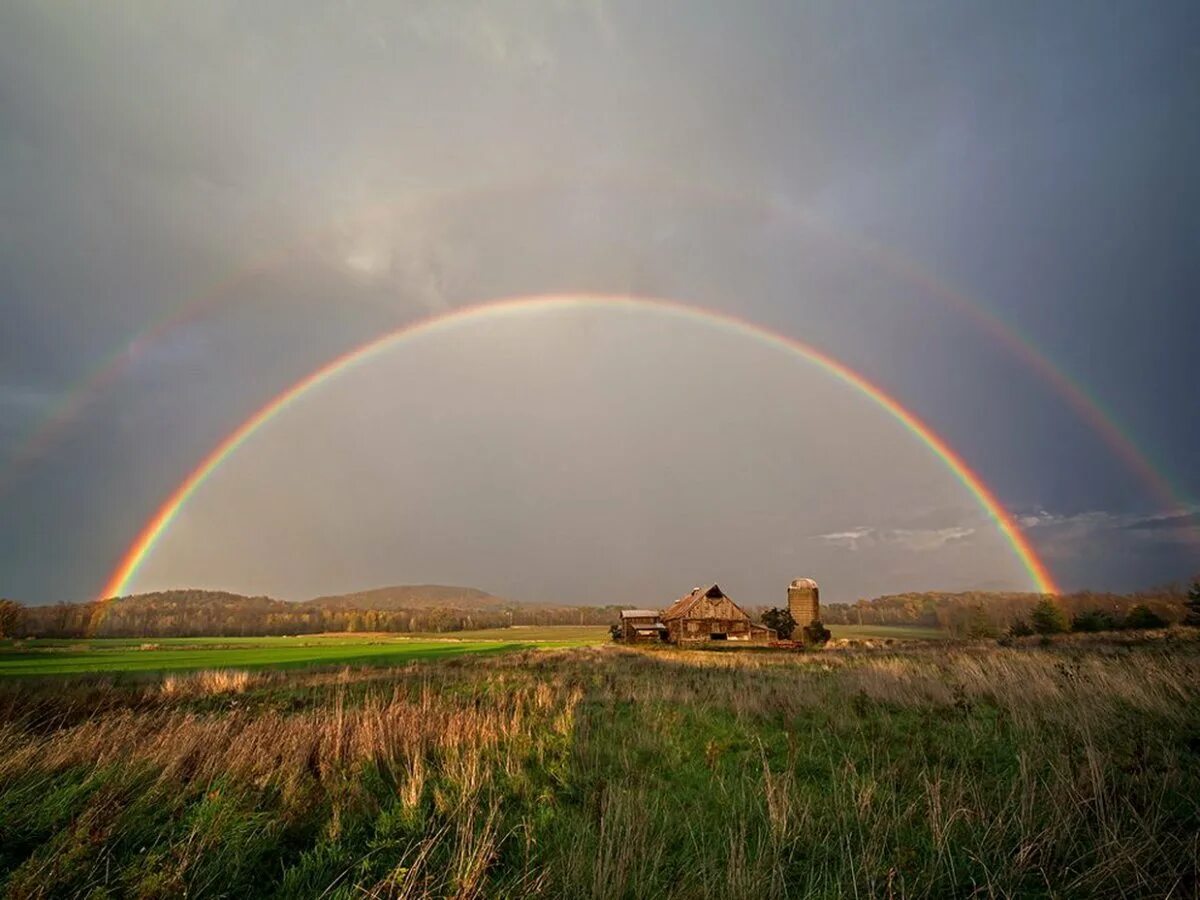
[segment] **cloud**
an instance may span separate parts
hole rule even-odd
[[[922,551],[937,550],[949,544],[964,541],[975,533],[975,528],[956,526],[938,529],[897,529],[887,533],[884,539],[892,541],[914,551]]]
[[[1185,508],[1149,513],[1123,513],[1101,510],[1091,510],[1068,514],[1056,514],[1042,510],[1018,518],[1018,523],[1025,529],[1031,532],[1044,553],[1055,556],[1075,556],[1084,544],[1096,545],[1107,541],[1120,541],[1127,544],[1131,540],[1155,544],[1191,544],[1197,541],[1197,516],[1200,512],[1200,505]]]
[[[512,0],[504,3],[482,2],[458,3],[431,2],[409,9],[404,22],[411,34],[421,42],[434,47],[453,49],[496,66],[511,66],[539,70],[556,65],[559,55],[555,42],[555,33],[566,24],[592,30],[606,38],[612,38],[612,24],[602,3],[596,2],[544,4]]]
[[[861,542],[874,536],[874,529],[862,527],[839,532],[828,533],[814,536],[828,545],[848,550],[858,550]]]
[[[964,541],[975,534],[976,528],[959,525],[941,528],[908,528],[878,529],[867,527],[857,527],[843,531],[816,535],[815,538],[829,545],[845,550],[854,551],[882,544],[890,544],[917,552],[925,552],[940,549],[952,543]]]

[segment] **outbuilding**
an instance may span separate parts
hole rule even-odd
[[[658,612],[654,610],[638,609],[621,610],[620,616],[621,639],[626,642],[658,642],[666,639],[667,628],[660,620]]]

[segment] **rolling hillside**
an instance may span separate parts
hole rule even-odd
[[[326,609],[365,609],[380,610],[449,608],[465,610],[496,609],[508,603],[504,599],[475,588],[429,584],[423,585],[396,585],[343,594],[317,597],[306,603]]]

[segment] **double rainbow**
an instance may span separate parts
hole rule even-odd
[[[789,224],[805,227],[810,234],[849,251],[865,263],[966,315],[984,332],[1040,378],[1100,436],[1113,453],[1147,486],[1162,510],[1191,514],[1193,504],[1176,488],[1104,406],[1077,381],[1069,377],[1026,338],[973,298],[889,248],[835,227],[805,211],[792,210],[781,204],[709,186],[680,182],[670,173],[660,172],[647,179],[603,178],[606,189],[672,194],[713,203],[756,216],[779,217]],[[267,273],[288,258],[307,252],[330,236],[324,228],[292,246],[281,249],[226,276],[163,319],[153,322],[72,388],[24,440],[0,472],[0,495],[23,468],[37,460],[83,411],[94,396],[116,383],[141,350],[226,302],[239,286]],[[468,185],[426,197],[431,211],[489,195],[502,196],[546,188],[546,175],[533,181],[499,185]],[[391,204],[381,204],[360,214],[363,221],[390,212]],[[1190,528],[1189,537],[1200,547],[1200,522]],[[574,187],[575,179],[567,179],[560,187]]]
[[[585,294],[570,294],[508,298],[462,308],[413,322],[337,356],[273,398],[213,448],[201,462],[166,499],[143,528],[110,575],[99,595],[99,600],[125,595],[139,568],[185,504],[203,483],[259,429],[302,398],[307,392],[411,338],[446,331],[459,324],[564,309],[614,309],[650,311],[709,324],[799,356],[873,400],[930,449],[977,500],[1001,532],[1040,593],[1058,593],[1055,580],[1010,515],[977,473],[938,435],[914,413],[869,379],[808,344],[728,314],[667,299]]]

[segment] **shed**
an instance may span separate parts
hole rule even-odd
[[[667,631],[665,625],[661,622],[658,611],[645,609],[629,609],[620,611],[620,624],[621,640],[628,642],[649,642],[665,640]]]

